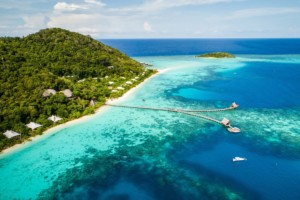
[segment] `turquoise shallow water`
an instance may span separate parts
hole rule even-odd
[[[153,64],[155,68],[167,71],[154,77],[122,104],[161,107],[195,109],[227,107],[233,100],[240,104],[240,108],[235,111],[206,114],[220,120],[224,117],[229,118],[235,126],[241,127],[242,133],[238,135],[231,135],[218,125],[189,116],[173,113],[122,108],[107,108],[103,113],[99,113],[84,121],[49,134],[23,147],[16,152],[1,156],[0,165],[0,199],[35,199],[39,198],[48,199],[174,199],[220,198],[225,199],[235,198],[250,199],[299,199],[298,187],[300,182],[300,124],[299,120],[300,102],[299,90],[300,86],[300,55],[281,55],[271,56],[241,55],[234,59],[199,59],[189,56],[136,57],[141,61]],[[248,158],[247,162],[232,164],[231,159],[235,156],[244,156]]]

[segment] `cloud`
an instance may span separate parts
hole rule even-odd
[[[80,10],[84,10],[88,9],[88,7],[84,5],[70,4],[63,2],[59,2],[54,5],[54,10],[59,11],[71,11]]]
[[[248,9],[240,10],[235,12],[230,16],[223,18],[223,19],[227,20],[243,18],[255,17],[266,16],[276,15],[294,13],[300,13],[300,8],[256,8],[254,9]]]
[[[152,31],[152,28],[150,24],[146,21],[147,22],[144,22],[143,26],[145,31],[150,32]]]
[[[144,3],[137,6],[135,6],[124,8],[118,9],[121,11],[135,11],[142,12],[153,11],[157,11],[171,8],[178,7],[196,5],[216,4],[219,3],[228,3],[232,2],[245,1],[243,0],[153,0],[151,1],[147,1]]]
[[[92,22],[97,19],[99,19],[99,16],[84,14],[59,14],[51,16],[51,17],[47,25],[49,27],[72,27],[72,26],[76,27],[76,23],[78,25],[82,25],[86,22]]]
[[[91,4],[95,4],[100,6],[104,6],[107,4],[100,2],[102,1],[92,0],[85,0],[84,2]]]

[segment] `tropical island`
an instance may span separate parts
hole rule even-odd
[[[235,56],[234,55],[227,52],[214,52],[210,53],[207,53],[199,55],[195,56],[197,57],[210,58],[235,58]]]
[[[45,130],[58,124],[63,123],[93,113],[109,99],[119,97],[155,73],[155,70],[147,69],[140,63],[130,58],[121,52],[87,36],[57,28],[53,28],[40,31],[22,38],[16,37],[4,37],[0,38],[0,131],[0,151],[17,143],[21,143],[31,137],[37,135],[42,134]],[[7,130],[12,130],[22,134],[22,139],[15,137],[9,139],[2,134]],[[31,122],[35,122],[43,126],[33,130],[25,126],[25,125]],[[49,116],[56,116],[63,119],[57,122],[49,120]]]

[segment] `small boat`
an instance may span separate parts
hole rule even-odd
[[[240,157],[235,157],[232,159],[234,163],[235,162],[236,162],[248,160],[246,158]]]

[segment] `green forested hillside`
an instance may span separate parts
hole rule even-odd
[[[93,113],[94,109],[100,106],[104,103],[106,98],[111,98],[120,96],[127,90],[142,81],[155,72],[151,70],[147,70],[140,64],[117,50],[103,44],[87,36],[61,29],[55,28],[51,29],[46,29],[23,38],[0,38],[0,134],[0,150],[20,141],[17,137],[9,140],[4,137],[2,133],[6,130],[13,130],[17,132],[21,132],[24,139],[36,134],[39,134],[48,127],[54,124],[46,118],[52,115],[57,115],[63,118],[65,121],[79,117],[86,114]],[[43,124],[43,127],[31,132],[25,125],[31,121]],[[44,97],[43,94],[47,89],[53,89],[58,92],[54,95]],[[73,96],[70,98],[65,97],[61,91],[69,89],[73,92]],[[95,106],[90,105],[91,100],[97,102]]]

